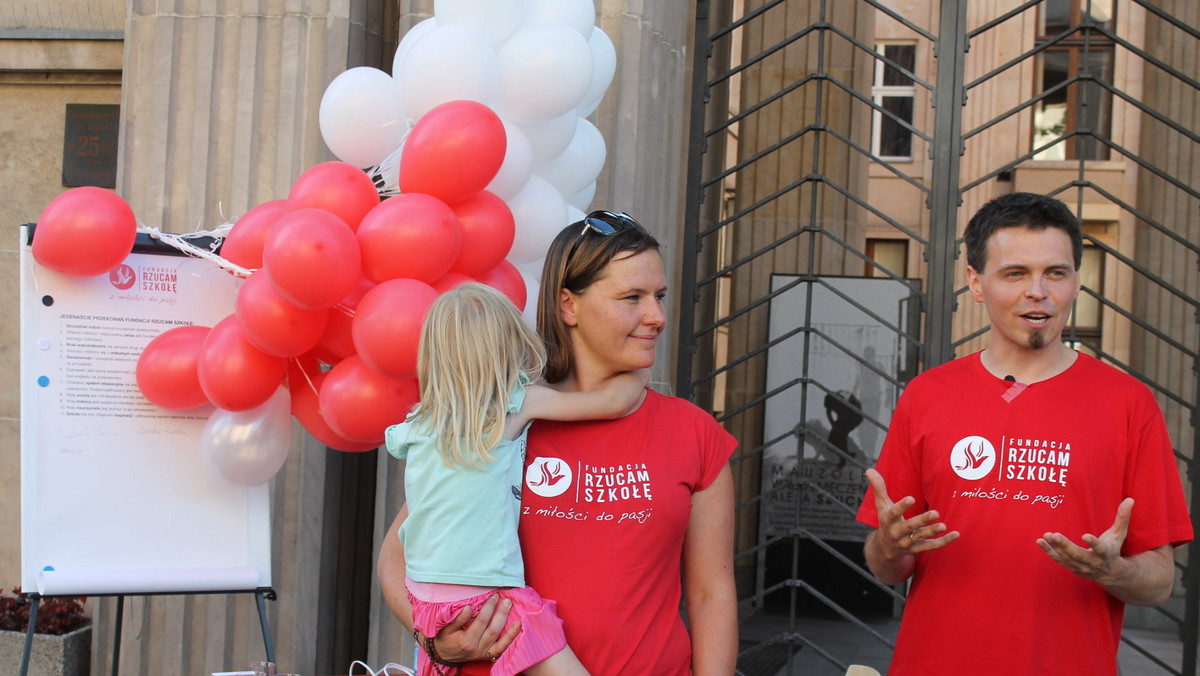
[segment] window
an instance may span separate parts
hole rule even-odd
[[[1039,46],[1068,31],[1072,32],[1039,54],[1036,88],[1038,94],[1050,92],[1035,105],[1033,143],[1034,149],[1053,144],[1034,155],[1036,160],[1091,160],[1108,159],[1108,147],[1095,137],[1108,138],[1111,130],[1112,107],[1111,94],[1097,80],[1112,82],[1114,44],[1110,38],[1097,29],[1112,30],[1114,21],[1113,0],[1046,0],[1041,9],[1037,42]]]
[[[881,267],[898,277],[903,278],[907,277],[908,239],[879,239],[871,238],[866,241],[866,256],[877,264],[866,263],[866,269],[864,275],[870,277],[886,277],[890,276]]]
[[[1096,355],[1091,346],[1100,346],[1102,331],[1102,305],[1099,298],[1104,296],[1104,251],[1098,247],[1085,244],[1079,271],[1080,280],[1083,287],[1075,303],[1065,331],[1066,342],[1072,347]]]
[[[883,109],[887,114],[875,110],[873,114],[872,141],[872,152],[883,160],[912,160],[913,133],[905,124],[912,126],[916,86],[913,80],[901,70],[881,59],[876,59],[872,94],[874,103]],[[915,72],[916,44],[883,44],[876,47],[877,52],[910,73]]]

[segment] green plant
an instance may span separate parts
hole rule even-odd
[[[35,633],[60,635],[68,633],[89,623],[91,618],[84,614],[84,597],[43,597],[39,602],[36,618]],[[18,586],[12,590],[12,595],[4,595],[0,588],[0,629],[26,632],[28,627],[31,604],[29,599],[21,595],[21,590]]]

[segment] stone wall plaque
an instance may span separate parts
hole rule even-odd
[[[120,106],[113,104],[67,104],[64,142],[62,184],[67,187],[92,186],[115,189],[117,161]]]

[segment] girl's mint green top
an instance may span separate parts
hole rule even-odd
[[[516,439],[502,441],[492,452],[493,462],[477,467],[448,467],[436,447],[436,440],[407,419],[386,429],[386,448],[394,457],[406,460],[404,482],[409,514],[397,533],[404,546],[408,578],[422,582],[486,586],[525,587],[522,559],[517,533],[528,423]],[[508,414],[519,412],[530,378],[522,372],[509,398]]]

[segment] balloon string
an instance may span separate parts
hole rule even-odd
[[[312,391],[315,395],[319,396],[319,392],[306,371],[303,367],[298,358],[292,357],[291,360],[295,362],[298,370],[300,371]]]
[[[144,233],[190,256],[204,259],[213,262],[223,269],[241,277],[248,277],[253,271],[245,268],[223,258],[210,249],[203,248],[191,243],[188,239],[203,237],[210,237],[214,239],[212,246],[214,248],[225,238],[233,227],[233,223],[225,223],[213,230],[182,234],[163,232],[158,228],[145,225],[138,221],[138,232]]]
[[[408,137],[415,125],[414,120],[406,119],[399,122],[407,126],[397,147],[382,160],[379,164],[366,168],[366,173],[376,179],[378,193],[382,196],[394,196],[400,194],[398,179],[400,158]]]

